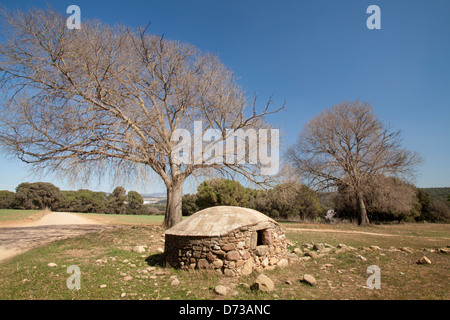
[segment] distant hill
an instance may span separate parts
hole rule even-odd
[[[142,194],[140,195],[144,198],[165,198],[167,197],[166,193],[152,193],[150,194]]]
[[[429,194],[432,201],[435,200],[447,200],[447,198],[450,193],[450,187],[438,187],[434,188],[419,188],[425,191]]]

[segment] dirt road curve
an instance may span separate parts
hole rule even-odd
[[[45,215],[39,220],[31,222],[19,222],[12,224],[0,225],[0,263],[18,254],[22,253],[38,246],[52,242],[56,240],[72,237],[87,233],[100,231],[112,227],[111,225],[106,225],[96,221],[81,217],[72,213],[58,212],[52,212]]]

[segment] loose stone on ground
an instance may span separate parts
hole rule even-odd
[[[316,279],[311,275],[307,274],[305,274],[300,278],[300,282],[303,282],[309,284],[311,286],[315,286],[317,283]]]
[[[269,292],[273,290],[274,288],[274,284],[272,280],[267,276],[264,274],[260,274],[256,279],[254,284],[253,284],[252,288],[258,290],[265,292]]]

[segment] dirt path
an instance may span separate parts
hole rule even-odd
[[[63,212],[50,212],[37,221],[27,222],[21,222],[9,223],[4,225],[0,225],[0,263],[16,255],[27,251],[33,248],[58,240],[76,236],[87,233],[96,232],[113,227],[113,226],[100,223],[100,222],[81,217],[75,214]]]

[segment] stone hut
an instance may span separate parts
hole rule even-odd
[[[215,269],[227,276],[249,275],[255,268],[260,271],[288,265],[286,239],[283,228],[274,220],[255,210],[240,207],[226,206],[216,206],[199,211],[165,232],[165,262],[166,266],[182,269]]]

